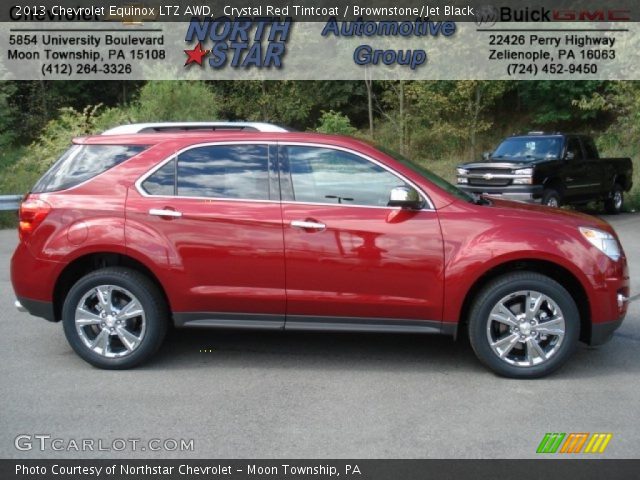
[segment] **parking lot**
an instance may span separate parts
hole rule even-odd
[[[131,371],[102,371],[85,364],[68,346],[61,327],[16,311],[13,307],[14,297],[9,278],[9,261],[18,237],[14,230],[0,230],[0,369],[1,373],[0,458],[256,458],[532,458],[545,432],[610,432],[614,435],[603,458],[638,458],[640,451],[640,351],[640,214],[607,217],[619,233],[629,259],[632,278],[632,302],[626,321],[609,343],[596,349],[583,345],[563,369],[549,378],[531,381],[508,380],[497,377],[481,366],[466,342],[435,336],[246,332],[189,330],[175,331],[152,362]],[[61,440],[62,451],[41,450],[34,440],[31,449],[16,449],[16,436],[42,434]],[[88,439],[102,442],[102,447],[115,447],[115,439],[124,439],[128,445],[123,451],[77,451],[68,445]],[[148,440],[193,440],[191,451],[166,450],[150,451]],[[131,447],[131,438],[141,440],[135,452]]]

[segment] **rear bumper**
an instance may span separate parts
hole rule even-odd
[[[487,186],[478,186],[462,185],[458,184],[457,186],[464,191],[468,193],[483,194],[500,198],[507,200],[511,200],[534,203],[541,200],[543,189],[543,185],[535,185]]]
[[[35,300],[19,297],[15,302],[16,309],[21,312],[26,312],[34,316],[43,318],[54,323],[56,321],[53,303],[44,301]]]
[[[615,321],[596,324],[592,324],[591,329],[591,335],[588,344],[591,346],[596,346],[604,344],[610,340],[615,330],[617,330],[621,325],[623,321],[623,317]]]

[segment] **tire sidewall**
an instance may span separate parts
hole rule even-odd
[[[553,189],[548,189],[543,192],[542,201],[542,205],[551,207],[551,208],[556,208],[556,207],[552,207],[549,205],[548,204],[549,199],[554,198],[557,200],[557,207],[559,207],[562,205],[562,199],[560,194],[557,190]]]
[[[611,190],[610,197],[606,199],[605,204],[605,210],[610,214],[617,214],[621,213],[624,207],[624,190],[620,185],[616,183]],[[621,202],[619,207],[616,207],[614,197],[617,192],[619,192],[621,196]]]
[[[66,338],[73,349],[79,356],[89,363],[99,368],[112,369],[124,369],[133,367],[143,362],[153,355],[162,342],[166,331],[166,316],[156,298],[153,286],[146,278],[136,272],[119,269],[105,269],[90,274],[80,279],[71,289],[65,299],[62,311],[62,322]],[[145,313],[145,335],[140,344],[133,353],[120,358],[107,358],[96,353],[86,347],[76,330],[75,321],[75,309],[82,298],[88,291],[100,285],[113,285],[121,287],[129,291],[138,299]]]
[[[580,318],[576,304],[568,292],[558,283],[551,279],[541,275],[533,274],[527,279],[517,274],[501,278],[498,282],[494,282],[481,292],[471,311],[471,315],[469,323],[469,334],[472,346],[479,359],[492,370],[500,375],[513,378],[537,378],[550,374],[562,366],[574,352],[578,342],[580,327]],[[560,307],[565,319],[565,335],[561,346],[551,359],[539,365],[528,367],[521,367],[509,364],[500,359],[491,348],[486,333],[490,312],[500,300],[509,294],[521,290],[534,290],[548,296]]]

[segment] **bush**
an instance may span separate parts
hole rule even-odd
[[[203,82],[191,81],[150,81],[141,89],[139,97],[131,112],[138,122],[181,121],[210,121],[216,119],[218,114],[217,98],[210,88]]]
[[[323,111],[320,120],[320,125],[316,128],[316,132],[329,134],[352,135],[358,130],[351,125],[351,120],[345,115],[331,110],[329,111]]]

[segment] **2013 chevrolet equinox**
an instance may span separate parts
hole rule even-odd
[[[19,308],[63,325],[69,344],[86,361],[101,368],[118,369],[133,367],[150,358],[160,346],[171,321],[177,328],[190,326],[300,330],[457,334],[466,328],[475,353],[484,364],[502,376],[525,378],[545,376],[565,363],[580,340],[593,345],[603,343],[622,322],[628,306],[629,278],[625,255],[614,230],[602,219],[567,211],[468,196],[440,178],[396,155],[352,138],[281,131],[262,131],[146,129],[75,139],[72,146],[39,181],[20,206],[19,244],[12,259],[11,274]]]

